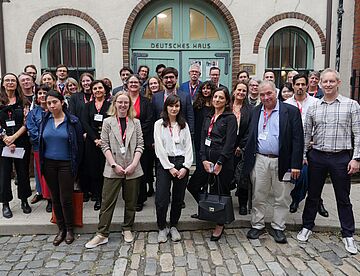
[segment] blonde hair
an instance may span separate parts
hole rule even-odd
[[[121,91],[120,91],[114,95],[112,99],[111,105],[107,113],[110,116],[117,116],[117,113],[116,102],[119,96],[125,95],[129,100],[129,108],[127,114],[127,116],[131,119],[132,119],[136,116],[131,99],[128,93],[129,92]]]
[[[156,79],[159,85],[159,90],[157,92],[161,91],[163,90],[163,86],[161,81],[158,77],[154,76],[149,78],[146,86],[145,94],[144,96],[150,100],[152,99],[153,93],[150,89],[150,84],[149,84],[151,79]]]

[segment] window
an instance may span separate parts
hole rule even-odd
[[[203,40],[208,39],[219,40],[219,36],[217,31],[214,25],[210,19],[202,13],[196,10],[192,9],[190,9],[190,39],[193,40]]]
[[[93,61],[94,46],[90,37],[84,30],[77,26],[72,24],[61,24],[50,29],[45,35],[41,44],[41,49],[42,71],[46,70],[55,73],[56,66],[63,63],[69,67],[69,76],[77,78],[84,72],[89,72],[94,74],[95,72]]]
[[[171,8],[161,12],[154,17],[152,19],[148,25],[147,26],[143,34],[143,39],[171,39],[173,38],[172,29],[172,10]]]
[[[272,69],[275,73],[276,79],[276,83],[278,87],[285,83],[287,72],[294,70],[306,73],[313,70],[314,50],[313,43],[309,35],[299,28],[291,27],[287,27],[277,31],[270,39],[267,45],[266,54],[266,65],[267,69]]]

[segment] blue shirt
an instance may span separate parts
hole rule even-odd
[[[44,157],[48,159],[56,160],[60,160],[64,161],[71,160],[68,129],[67,124],[67,120],[66,115],[63,122],[56,127],[55,126],[54,118],[51,114],[47,123],[44,129],[43,136],[44,144],[45,146]]]
[[[264,106],[262,106],[259,119],[258,126],[258,133],[257,142],[258,148],[257,152],[262,154],[266,154],[279,155],[279,101],[278,99],[275,107],[272,111],[270,115],[266,113],[266,121],[264,115]],[[264,123],[265,120],[265,125]]]

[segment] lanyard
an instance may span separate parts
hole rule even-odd
[[[97,101],[94,101],[95,107],[97,111],[98,115],[99,114],[103,105],[104,101],[102,101],[100,106],[98,109],[96,102]]]
[[[198,81],[193,90],[192,87],[190,83],[189,81],[189,89],[192,99],[194,95],[195,94],[199,84],[199,81]]]
[[[295,99],[298,109],[299,109],[301,114],[302,114],[302,105],[296,100]]]
[[[125,129],[124,133],[122,133],[121,123],[120,122],[120,118],[118,118],[118,123],[119,127],[120,135],[122,138],[124,142],[126,138],[126,135],[127,127]],[[128,122],[128,117],[126,117],[126,126],[127,126]]]
[[[267,129],[266,128],[267,123],[272,113],[271,111],[270,113],[267,117],[267,113],[265,109],[264,110],[264,117],[263,130]]]
[[[11,121],[12,117],[12,112],[10,111],[8,111],[8,117]]]
[[[210,124],[208,130],[208,137],[210,137],[212,130],[214,126],[214,124],[218,116],[216,118],[215,115],[213,115],[211,119]]]
[[[88,102],[85,96],[85,92],[84,94],[84,102],[87,103]],[[92,101],[93,97],[93,96],[92,94],[89,101]]]

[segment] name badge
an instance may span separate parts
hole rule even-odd
[[[120,148],[120,150],[121,154],[125,154],[126,151],[124,146]]]
[[[268,132],[264,132],[266,131],[263,132],[259,134],[259,139],[262,140],[267,140]]]
[[[211,144],[211,139],[207,137],[205,140],[205,144],[206,146],[210,146]]]
[[[6,126],[9,127],[14,127],[15,125],[15,120],[8,120],[10,121],[6,121]]]
[[[94,121],[102,122],[103,120],[103,115],[101,114],[94,114]]]

